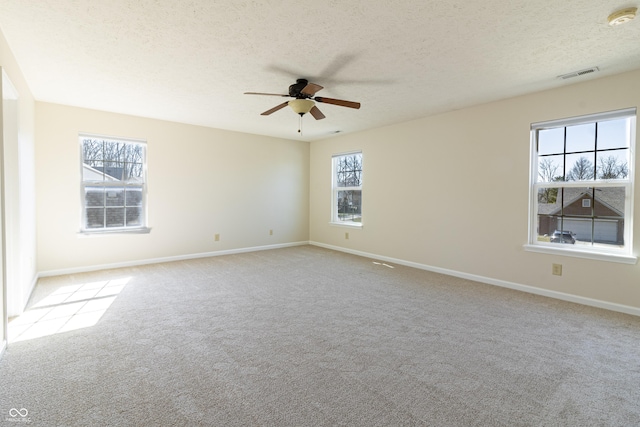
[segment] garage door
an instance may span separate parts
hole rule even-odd
[[[616,242],[618,234],[618,222],[614,220],[595,220],[594,235],[594,242]],[[564,230],[573,232],[577,240],[591,242],[592,226],[590,219],[568,219],[564,218]],[[558,225],[558,229],[560,229],[560,219]]]

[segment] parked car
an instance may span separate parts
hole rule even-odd
[[[575,244],[576,240],[575,238],[575,234],[570,231],[563,231],[555,230],[553,234],[550,239],[550,242],[555,243],[560,243]]]

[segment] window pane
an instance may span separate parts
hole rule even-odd
[[[592,206],[592,189],[588,188],[565,188],[561,190],[563,198],[563,208],[562,213],[563,215],[576,216],[591,217],[593,213]]]
[[[599,150],[617,148],[626,148],[630,147],[630,132],[629,119],[620,119],[614,120],[598,122],[598,132],[597,147]]]
[[[88,162],[85,160],[83,164],[83,181],[88,182],[99,182],[104,181],[104,175],[102,171],[103,169],[103,162],[101,161]]]
[[[83,150],[83,158],[88,165],[95,161],[103,160],[103,146],[102,141],[92,139],[88,138],[82,138]]]
[[[538,215],[537,234],[538,234],[537,239],[540,242],[549,242],[557,228],[557,224],[560,217],[555,216],[551,215]]]
[[[87,208],[86,211],[85,223],[85,227],[89,229],[98,228],[104,228],[104,208]]]
[[[591,245],[592,237],[592,228],[593,220],[590,218],[580,218],[564,217],[558,223],[558,230],[562,230],[564,243],[570,243],[578,245]],[[556,243],[561,243],[557,237],[554,239]],[[571,241],[573,236],[573,242]]]
[[[343,221],[361,222],[361,190],[354,190],[352,191],[338,191],[338,199],[336,204],[338,209],[338,220]]]
[[[555,128],[553,129],[543,129],[538,132],[538,153],[542,155],[547,154],[557,154],[564,153],[564,128]]]
[[[124,180],[128,182],[132,182],[136,183],[139,182],[143,182],[143,163],[125,163],[124,170]]]
[[[593,151],[595,150],[595,123],[589,123],[587,124],[568,126],[566,129],[566,152],[568,153],[572,152]]]
[[[101,207],[104,206],[104,187],[85,187],[85,205],[88,207],[97,206]]]
[[[130,163],[143,163],[143,153],[144,147],[139,144],[129,144],[125,147],[124,156],[124,161]]]
[[[593,180],[595,175],[594,153],[588,153],[586,154],[572,154],[566,156],[566,169],[567,167],[565,178],[568,181],[578,181]]]
[[[624,223],[625,187],[605,187],[603,188],[547,188],[538,190],[538,202],[537,223],[538,241],[546,241],[553,243],[575,244],[579,246],[605,245],[622,247],[624,243]]]
[[[593,239],[594,245],[606,245],[620,247],[624,246],[623,229],[623,221],[607,220],[595,220],[594,223]]]
[[[126,210],[126,225],[129,226],[138,226],[142,224],[141,219],[141,208],[139,207],[127,207]]]
[[[125,148],[127,144],[119,142],[111,141],[104,141],[104,160],[114,162],[123,162],[124,160]]]
[[[538,214],[549,214],[554,211],[556,207],[559,207],[560,200],[561,194],[559,188],[543,188],[538,190]]]
[[[537,229],[538,237],[538,241],[545,241],[549,243],[550,239],[557,227],[557,222],[559,217],[562,213],[562,191],[558,188],[544,188],[538,190],[538,196],[537,213],[538,225]]]
[[[597,179],[623,179],[627,178],[629,172],[628,165],[629,149],[624,149],[622,150],[609,151],[601,152],[597,152]]]
[[[134,188],[126,187],[126,206],[142,206],[142,188]]]
[[[106,188],[105,193],[106,206],[124,206],[124,201],[125,193],[124,188]]]
[[[564,160],[564,155],[551,156],[539,157],[538,166],[538,182],[547,182],[562,181],[564,176],[564,168],[563,164]]]
[[[598,217],[616,218],[622,220],[624,219],[625,201],[626,192],[624,187],[606,187],[604,188],[595,188],[594,193],[594,214]]]
[[[125,208],[106,208],[106,227],[124,227],[124,220]]]
[[[354,154],[339,157],[335,159],[336,181],[338,187],[357,187],[362,185],[362,154]]]
[[[109,162],[105,161],[104,163],[103,170],[105,174],[105,180],[110,181],[118,181],[122,180],[123,172],[123,163],[119,162]]]

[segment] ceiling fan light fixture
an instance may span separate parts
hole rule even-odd
[[[632,8],[627,8],[619,10],[609,15],[608,20],[608,24],[611,26],[617,26],[623,24],[632,20],[636,17],[637,9],[636,7],[630,7]]]
[[[293,99],[288,102],[288,104],[294,112],[300,115],[303,115],[309,112],[315,105],[314,101],[307,99]]]

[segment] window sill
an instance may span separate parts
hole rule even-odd
[[[570,248],[555,248],[538,245],[526,244],[523,246],[525,251],[556,255],[557,255],[589,259],[602,261],[613,262],[628,264],[637,264],[637,257],[630,255],[614,253],[589,251],[583,251]]]
[[[362,228],[362,223],[348,222],[336,222],[332,221],[328,224],[335,226],[339,226],[353,228]]]
[[[82,236],[104,235],[127,234],[149,234],[152,228],[142,227],[140,228],[128,229],[124,229],[120,228],[111,230],[102,229],[98,230],[80,230],[78,234]]]

